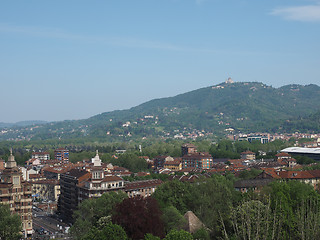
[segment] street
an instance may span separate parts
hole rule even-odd
[[[45,212],[40,209],[34,207],[33,212],[33,228],[34,230],[33,239],[70,239],[66,233],[65,232],[69,227],[68,225],[62,222],[58,219],[53,217],[55,215],[49,215]]]

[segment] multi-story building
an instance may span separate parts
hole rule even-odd
[[[0,159],[0,172],[5,169],[5,161],[2,159]]]
[[[195,153],[197,152],[196,148],[193,144],[185,143],[187,144],[183,144],[181,147],[182,156]]]
[[[256,156],[257,155],[253,152],[249,151],[244,151],[246,152],[242,152],[241,155],[241,159],[251,160],[255,160]]]
[[[107,192],[114,191],[124,190],[124,180],[119,176],[111,175],[105,175],[105,172],[102,166],[102,164],[97,151],[95,158],[92,159],[93,163],[93,165],[90,170],[91,177],[88,179],[81,185],[80,190],[80,198],[82,199],[100,197],[103,193]]]
[[[173,171],[180,171],[182,168],[182,159],[180,158],[174,158],[173,160],[169,159],[164,162],[164,168],[169,169]]]
[[[72,216],[73,212],[77,207],[79,203],[82,199],[80,198],[79,189],[79,185],[89,178],[90,177],[90,173],[88,171],[80,169],[71,169],[71,170],[65,173],[61,174],[60,179],[60,192],[59,211],[64,219],[69,222],[72,222]]]
[[[156,156],[153,160],[155,170],[156,169],[164,168],[164,166],[165,162],[170,161],[174,161],[174,158],[173,158],[169,156]]]
[[[199,152],[201,153],[196,153],[185,155],[182,158],[182,168],[191,168],[204,169],[208,169],[212,168],[213,163],[213,159],[212,157],[209,153]]]
[[[56,149],[54,152],[55,160],[66,163],[67,162],[69,162],[69,150],[67,150],[63,148],[58,148],[60,149]]]
[[[163,183],[160,179],[152,179],[148,180],[144,180],[140,181],[129,182],[125,184],[125,191],[128,195],[128,197],[133,197],[138,196],[147,197],[151,195],[155,191],[157,187]]]
[[[23,180],[22,173],[18,167],[12,154],[12,149],[5,169],[3,170],[0,185],[0,203],[9,205],[11,213],[17,213],[21,218],[22,224],[22,228],[25,236],[32,234],[32,195],[31,184]]]
[[[61,165],[50,167],[45,167],[41,170],[46,179],[55,179],[59,180],[60,179],[60,175],[67,172],[74,167],[72,164],[64,164],[66,165]]]
[[[103,168],[102,164],[97,151],[96,156],[92,160],[94,165],[90,167],[89,171],[76,169],[72,169],[60,175],[60,192],[59,211],[63,216],[66,221],[72,222],[72,213],[83,200],[90,198],[95,198],[99,197],[104,193],[112,191],[124,191],[124,181],[121,177],[112,175],[106,175],[104,167]]]
[[[42,180],[34,181],[31,182],[32,186],[32,195],[40,199],[54,201],[54,202],[58,201],[58,198],[60,194],[60,185],[58,180],[54,179],[46,179]]]
[[[50,160],[50,156],[49,152],[33,152],[31,156],[32,159],[39,159],[42,164],[49,160]]]

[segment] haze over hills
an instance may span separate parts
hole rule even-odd
[[[31,120],[29,121],[21,121],[14,123],[8,123],[0,122],[0,128],[21,127],[33,125],[39,124],[43,124],[47,123],[46,121],[36,120]]]
[[[79,120],[56,122],[27,127],[13,127],[7,128],[1,132],[0,139],[40,139],[89,137],[109,139],[143,137],[161,137],[190,136],[194,134],[203,135],[210,133],[221,134],[227,129],[237,132],[251,132],[260,131],[264,132],[295,131],[320,131],[319,119],[320,113],[320,87],[316,85],[300,85],[294,84],[276,88],[257,82],[226,82],[218,85],[203,88],[172,97],[157,99],[152,100],[127,110],[115,111],[103,113],[84,120]]]

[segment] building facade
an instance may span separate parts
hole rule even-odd
[[[21,218],[22,224],[22,228],[25,236],[32,235],[32,195],[31,184],[23,180],[22,173],[18,167],[12,154],[12,149],[5,169],[3,170],[0,185],[0,203],[9,205],[12,214],[17,213]]]
[[[50,160],[50,156],[49,152],[33,152],[31,156],[32,160],[33,158],[35,159],[39,159],[42,164],[49,160]]]
[[[54,152],[54,154],[55,160],[66,163],[69,162],[69,150],[67,150],[63,148],[58,148],[60,149],[56,149]]]
[[[241,155],[241,159],[250,160],[255,160],[256,158],[256,154],[254,152],[248,151],[244,151],[246,152],[242,152]]]
[[[97,151],[96,156],[92,159],[93,165],[90,169],[90,178],[85,181],[84,182],[80,187],[80,199],[83,200],[89,198],[93,198],[100,197],[103,193],[107,192],[114,191],[124,190],[124,181],[120,176],[112,175],[110,174],[106,175]]]
[[[68,222],[72,222],[73,221],[72,216],[74,210],[77,209],[78,204],[81,200],[79,197],[79,185],[90,177],[90,173],[88,171],[80,169],[71,169],[71,170],[63,174],[61,174],[60,179],[60,196],[58,205],[59,211],[64,219]]]
[[[191,168],[204,169],[208,169],[212,168],[213,163],[213,159],[211,155],[209,153],[205,153],[201,152],[200,153],[196,153],[185,155],[182,158],[182,168]]]
[[[181,147],[182,156],[190,154],[193,154],[197,152],[196,148],[193,144],[185,143],[187,144],[183,144]]]
[[[131,182],[126,183],[125,186],[125,191],[128,195],[129,199],[131,197],[139,196],[146,197],[151,196],[151,194],[155,192],[156,188],[163,183],[160,179],[152,179],[150,180],[146,180]]]
[[[32,196],[33,196],[39,199],[52,201],[54,202],[58,201],[58,198],[60,194],[60,185],[58,180],[52,179],[45,179],[43,180],[33,181],[31,182],[32,186]]]

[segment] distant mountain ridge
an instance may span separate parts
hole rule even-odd
[[[14,123],[8,123],[0,122],[0,128],[17,127],[21,127],[28,126],[36,124],[43,124],[47,123],[47,121],[35,120],[31,120],[27,121],[21,121]]]
[[[271,132],[298,130],[302,120],[307,123],[310,119],[320,117],[320,107],[320,87],[313,84],[303,86],[295,84],[287,85],[276,89],[259,82],[241,82],[225,83],[203,88],[171,97],[152,100],[127,110],[107,112],[82,120],[65,121],[45,124],[31,130],[27,128],[20,128],[18,133],[28,139],[72,138],[83,137],[94,137],[108,139],[113,139],[117,138],[126,139],[137,137],[169,137],[192,136],[204,136],[208,134],[223,134],[226,130],[238,132],[254,132],[258,131]],[[17,133],[8,131],[0,135],[0,139],[15,139]],[[304,131],[317,131],[318,125],[308,125],[304,126]]]

